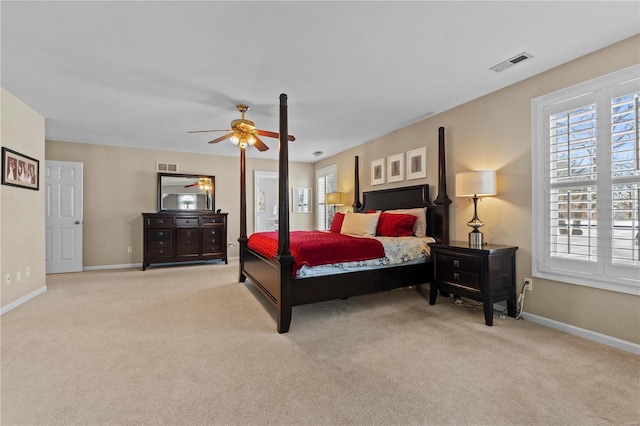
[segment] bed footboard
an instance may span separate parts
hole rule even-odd
[[[241,269],[241,273],[248,278],[265,297],[268,301],[276,307],[277,315],[277,328],[279,333],[286,333],[289,329],[292,315],[291,288],[291,264],[281,264],[278,260],[268,259],[247,247],[243,247],[243,263]]]

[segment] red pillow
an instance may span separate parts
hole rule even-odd
[[[334,216],[329,231],[335,233],[340,233],[341,231],[342,225],[344,220],[345,214],[340,212],[337,212]]]
[[[402,236],[413,236],[413,228],[417,218],[416,216],[407,214],[397,214],[381,213],[376,230],[376,235],[381,236],[397,237]]]

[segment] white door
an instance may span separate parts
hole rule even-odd
[[[82,201],[83,187],[83,164],[76,162],[52,161],[46,160],[45,165],[45,194],[46,202],[45,213],[46,243],[46,273],[60,273],[81,271],[83,266],[82,254],[83,228],[83,206]]]
[[[278,200],[278,173],[267,171],[254,171],[254,190],[255,194],[254,207],[254,232],[275,231],[278,229],[278,214],[277,210]]]

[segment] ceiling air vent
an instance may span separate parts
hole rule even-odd
[[[157,167],[157,171],[160,172],[178,172],[178,164],[176,163],[170,163],[158,162],[156,163]]]
[[[492,67],[490,69],[495,71],[500,72],[515,65],[528,59],[534,57],[526,52],[523,52],[511,58]]]

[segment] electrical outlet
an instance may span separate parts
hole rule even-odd
[[[11,273],[6,273],[5,284],[9,285],[10,283],[11,285]]]
[[[31,270],[30,272],[30,267],[26,267],[25,272],[25,276],[28,277],[30,276]]]
[[[524,278],[524,289],[527,291],[532,291],[533,279],[531,278]]]
[[[132,253],[132,247],[128,247],[127,251],[128,253]]]
[[[20,282],[21,280],[21,272],[20,270],[16,272],[16,282]]]

